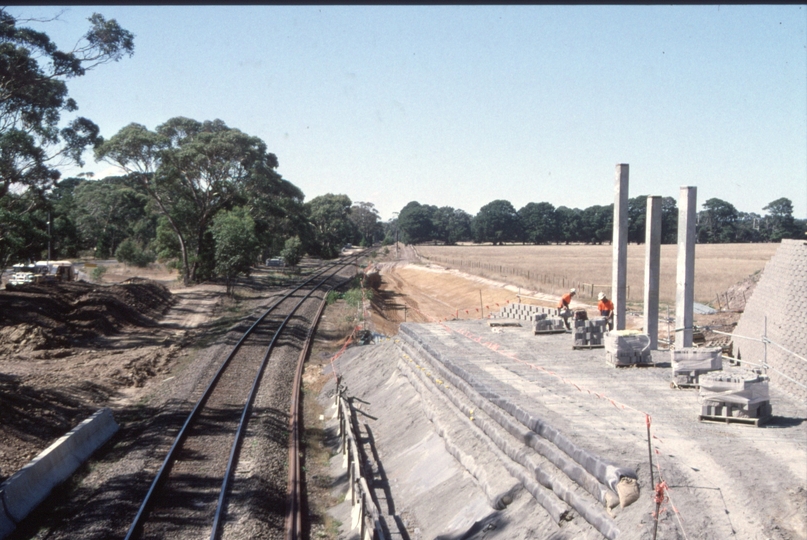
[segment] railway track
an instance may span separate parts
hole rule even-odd
[[[126,536],[127,540],[141,538],[301,538],[301,525],[299,446],[297,407],[302,365],[327,292],[345,281],[341,273],[358,259],[358,255],[325,268],[273,302],[232,348],[181,428],[142,502]]]

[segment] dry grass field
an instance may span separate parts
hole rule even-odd
[[[578,288],[580,300],[590,300],[600,291],[610,292],[612,269],[612,247],[608,245],[557,245],[540,246],[510,245],[502,246],[480,245],[462,245],[458,246],[417,246],[419,256],[431,262],[546,293],[559,294],[570,287]],[[699,244],[696,248],[695,279],[695,301],[716,306],[715,295],[722,294],[730,287],[762,269],[775,252],[779,244]],[[643,299],[645,245],[628,245],[628,302],[641,303]],[[663,245],[661,249],[660,302],[668,305],[675,303],[677,245]]]

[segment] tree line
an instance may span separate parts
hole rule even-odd
[[[171,118],[153,130],[131,122],[106,141],[93,121],[78,116],[61,128],[63,115],[78,110],[78,105],[68,94],[66,81],[106,63],[118,61],[134,53],[134,35],[98,13],[89,18],[90,27],[72,51],[62,51],[47,36],[24,25],[33,21],[19,20],[0,7],[0,231],[0,270],[17,263],[46,258],[71,258],[88,254],[103,258],[113,256],[126,263],[144,265],[159,259],[179,268],[184,283],[219,277],[230,280],[264,258],[280,255],[292,266],[306,253],[325,258],[337,257],[345,243],[371,244],[383,234],[373,203],[351,201],[347,195],[326,194],[305,202],[303,191],[277,173],[278,160],[262,140],[217,120],[200,121],[183,117]],[[83,166],[83,154],[90,148],[96,160],[115,165],[126,174],[94,180],[91,173],[61,180],[59,168],[70,163]]]
[[[97,125],[85,117],[62,119],[78,110],[78,104],[69,96],[66,81],[108,63],[134,55],[134,35],[98,13],[89,18],[89,28],[71,51],[61,51],[48,37],[0,8],[0,271],[15,263],[46,258],[113,257],[130,264],[143,265],[159,260],[178,268],[185,283],[220,277],[228,282],[264,259],[281,255],[292,266],[305,254],[334,259],[346,244],[372,245],[375,240],[454,243],[460,242],[599,243],[611,242],[613,205],[576,209],[543,202],[527,204],[517,212],[509,201],[497,200],[485,205],[474,217],[460,209],[408,203],[397,218],[382,224],[372,202],[353,202],[347,195],[329,193],[306,201],[302,191],[278,173],[278,159],[261,140],[219,120],[198,120],[182,117],[170,118],[152,130],[134,121],[106,140]],[[792,218],[792,202],[782,197],[765,206],[766,216],[742,212],[720,199],[707,199],[698,215],[698,242],[766,242],[803,237],[806,222]],[[95,160],[115,165],[125,174],[95,180],[90,173],[62,180],[59,169],[68,164],[83,166],[84,151],[92,150]],[[629,199],[629,242],[644,242],[645,196]],[[662,199],[662,242],[675,243],[677,234],[677,207],[674,198]]]
[[[548,202],[529,203],[517,211],[508,200],[495,200],[483,206],[475,216],[449,206],[438,207],[413,201],[403,207],[396,218],[385,224],[385,242],[390,243],[397,239],[407,243],[437,242],[449,245],[459,242],[492,243],[567,244],[572,243],[599,244],[612,242],[613,229],[613,205],[596,205],[583,209],[560,206],[556,208]],[[765,215],[738,211],[731,203],[712,197],[705,202],[697,215],[696,234],[698,243],[725,243],[778,242],[785,238],[803,238],[807,227],[807,220],[794,219],[792,202],[786,198],[776,199],[764,207]],[[628,199],[628,242],[644,243],[647,195]],[[674,197],[663,197],[661,203],[661,242],[667,244],[677,243],[678,208]]]

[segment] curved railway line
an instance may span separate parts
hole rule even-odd
[[[297,411],[302,366],[328,291],[350,279],[339,275],[359,258],[359,254],[325,268],[273,302],[244,334],[224,360],[181,428],[151,485],[126,535],[126,539],[147,538],[299,538],[301,533],[299,442]]]

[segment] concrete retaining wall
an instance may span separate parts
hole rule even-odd
[[[744,336],[759,339],[764,334],[764,317],[767,316],[767,336],[769,340],[807,359],[807,242],[800,240],[783,240],[773,257],[766,265],[763,273],[734,332],[735,357],[738,353],[744,362],[762,364],[764,344],[739,337]],[[773,369],[768,370],[771,384],[800,399],[807,399],[807,388],[791,381],[788,377],[807,387],[807,362],[785,352],[771,343],[767,347],[767,362]]]
[[[13,531],[18,523],[46,498],[54,487],[68,478],[94,451],[111,438],[118,428],[109,409],[104,407],[51,445],[30,462],[0,485],[0,539],[4,538]]]

